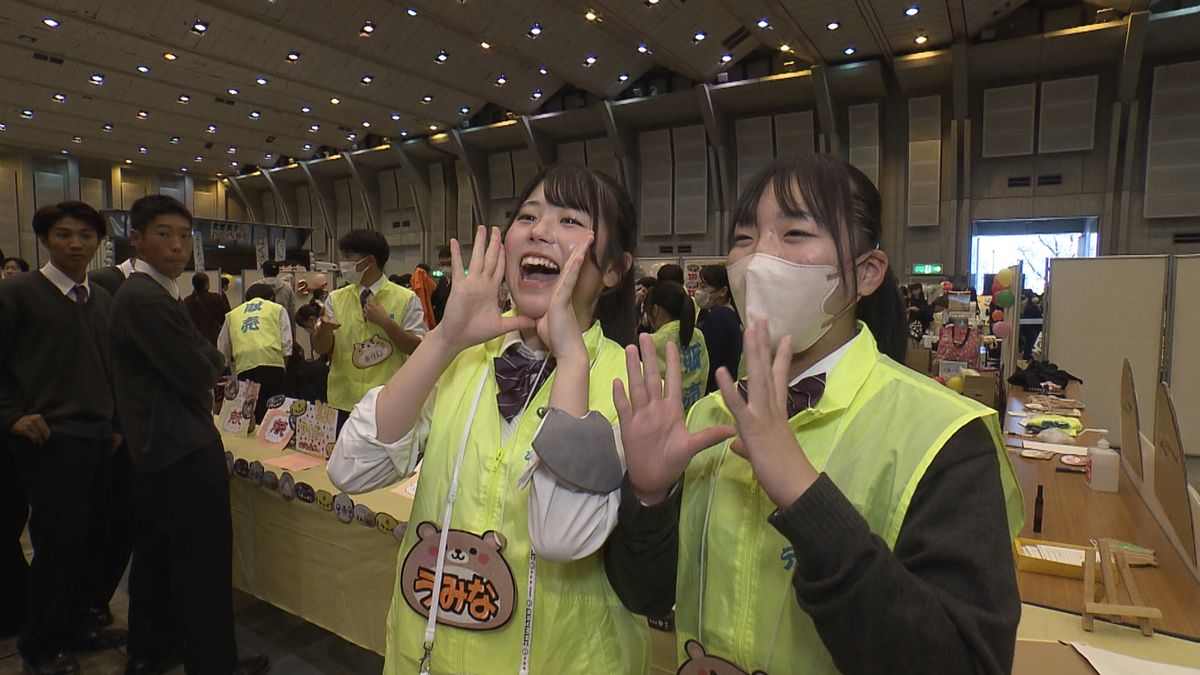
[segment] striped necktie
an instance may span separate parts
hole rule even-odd
[[[511,422],[523,409],[531,391],[536,390],[553,372],[555,365],[555,359],[548,356],[543,369],[543,361],[530,358],[520,353],[517,348],[512,348],[505,354],[494,359],[494,366],[498,388],[497,401],[500,412],[507,422]]]
[[[817,375],[807,377],[794,384],[789,386],[788,413],[789,418],[803,411],[816,406],[822,397],[826,386],[827,373],[821,373]],[[744,399],[748,396],[747,380],[740,380],[737,386]]]

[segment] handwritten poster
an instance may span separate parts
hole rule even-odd
[[[295,446],[298,451],[325,459],[330,457],[336,438],[336,430],[337,410],[321,403],[309,403],[304,414],[296,419],[295,440]]]
[[[248,435],[249,431],[254,420],[255,407],[260,388],[260,384],[250,381],[231,380],[225,387],[225,401],[220,414],[220,420],[221,430],[231,435]]]
[[[291,412],[292,407],[297,399],[280,396],[273,397],[268,404],[268,409],[261,424],[257,429],[257,440],[261,443],[278,451],[282,451],[292,439],[295,430]]]

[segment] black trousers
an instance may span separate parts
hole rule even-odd
[[[28,504],[13,455],[8,446],[8,435],[0,435],[0,598],[4,599],[0,604],[0,637],[17,633],[24,624],[28,611],[28,595],[29,569],[20,540],[29,514]]]
[[[287,378],[284,367],[267,366],[259,366],[245,371],[237,375],[237,380],[247,380],[255,382],[261,386],[255,408],[255,422],[260,424],[268,409],[267,405],[269,400],[272,396],[285,394],[287,390]]]
[[[130,630],[128,646],[130,657],[157,660],[181,654],[188,675],[229,675],[237,665],[232,609],[232,534],[228,477],[223,446],[219,440],[188,455],[169,466],[151,474],[134,470],[135,509],[137,514],[130,584]]]
[[[80,439],[54,432],[43,446],[35,446],[23,437],[11,436],[13,453],[31,509],[29,528],[34,551],[29,580],[29,611],[17,646],[25,660],[38,660],[59,651],[66,651],[70,640],[82,627],[83,613],[92,594],[90,570],[95,566],[107,536],[106,506],[110,493],[111,469],[111,439]]]
[[[106,504],[108,528],[107,536],[99,553],[96,566],[91,570],[92,579],[89,586],[93,594],[86,601],[90,608],[107,608],[129,564],[133,543],[134,512],[133,503],[133,468],[127,444],[123,443],[112,455],[111,486]]]

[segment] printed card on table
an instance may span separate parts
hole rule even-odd
[[[292,410],[297,399],[278,395],[271,398],[268,404],[268,409],[261,424],[257,429],[257,441],[277,451],[282,451],[292,440],[295,430],[295,422],[292,416]]]
[[[296,419],[295,440],[295,447],[298,451],[325,459],[330,457],[336,438],[336,431],[337,411],[329,406],[319,403],[308,403],[305,413]]]
[[[223,432],[233,435],[247,435],[254,420],[255,407],[260,388],[260,384],[250,381],[243,381],[231,380],[225,387],[225,401],[220,414],[220,425]]]

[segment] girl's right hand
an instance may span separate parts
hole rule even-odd
[[[650,506],[663,501],[680,478],[692,458],[701,451],[734,436],[735,428],[727,425],[716,426],[693,433],[687,429],[683,414],[680,355],[674,342],[667,343],[667,368],[665,388],[659,374],[656,350],[651,335],[643,334],[640,338],[641,355],[639,363],[638,347],[626,347],[627,374],[629,385],[628,398],[621,380],[614,380],[613,389],[614,402],[619,420],[627,470],[636,496],[642,504]]]
[[[514,330],[529,329],[535,326],[534,320],[527,317],[503,317],[496,301],[505,272],[505,261],[500,228],[493,227],[488,241],[486,226],[477,227],[468,274],[464,273],[459,242],[455,239],[450,240],[452,279],[451,290],[442,320],[429,335],[442,340],[456,353]]]

